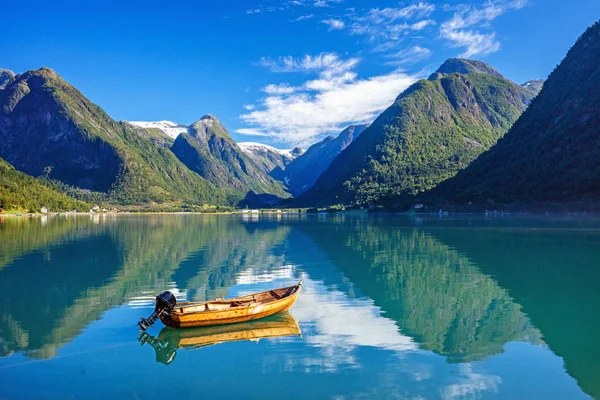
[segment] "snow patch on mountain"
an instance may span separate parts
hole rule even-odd
[[[260,143],[254,142],[239,142],[238,145],[245,153],[250,155],[259,153],[264,152],[273,152],[281,155],[291,159],[295,157],[292,153],[292,149],[278,149],[268,145]]]
[[[167,135],[174,139],[181,133],[188,131],[188,125],[178,124],[171,121],[163,120],[161,121],[152,122],[140,121],[127,121],[129,123],[142,128],[152,128],[159,129]]]

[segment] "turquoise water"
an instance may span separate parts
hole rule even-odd
[[[198,215],[94,216],[78,217],[0,218],[0,399],[170,399],[193,398],[228,399],[265,399],[283,396],[290,399],[600,399],[600,220],[587,218],[532,218],[486,217],[426,218],[391,216],[343,215],[204,216]],[[291,313],[302,334],[201,346],[196,342],[210,333],[201,329],[187,333],[169,331],[159,323],[149,329],[142,346],[136,322],[152,312],[154,295],[168,288],[180,299],[199,301],[294,284],[302,278],[303,290]],[[240,326],[239,333],[257,333],[261,326]]]

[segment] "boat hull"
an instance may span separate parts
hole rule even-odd
[[[301,286],[301,282],[296,286],[276,290],[278,291],[293,290],[291,294],[282,298],[264,303],[250,303],[245,306],[240,306],[223,310],[197,310],[207,305],[218,304],[222,304],[246,301],[256,295],[250,295],[234,299],[212,302],[191,304],[187,303],[180,307],[176,306],[173,312],[165,316],[161,316],[161,320],[166,326],[174,328],[186,328],[240,323],[268,317],[281,312],[289,311],[295,303],[300,292]],[[269,292],[264,292],[257,295],[259,296]]]

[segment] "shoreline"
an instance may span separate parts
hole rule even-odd
[[[344,211],[340,211],[333,213],[324,212],[320,213],[312,213],[300,210],[294,211],[235,212],[231,211],[209,212],[181,211],[169,211],[109,212],[92,213],[88,212],[60,212],[38,213],[0,213],[0,218],[6,217],[15,218],[25,218],[73,216],[77,217],[86,216],[107,216],[114,217],[118,216],[167,215],[238,215],[243,216],[276,215],[323,215],[381,216],[389,215],[411,217],[439,217],[443,219],[451,217],[460,217],[473,216],[489,218],[520,217],[572,217],[595,216],[600,217],[600,212],[579,211],[573,212],[551,212],[545,211],[533,212],[529,211],[525,212],[444,212],[442,215],[437,212],[423,212],[419,213],[411,212],[378,211],[372,212],[357,212],[354,210]]]
[[[23,217],[74,216],[108,216],[141,215],[247,215],[271,215],[294,214],[305,214],[304,212],[294,211],[286,211],[276,212],[272,211],[248,213],[238,212],[228,212],[224,211],[220,212],[169,211],[162,212],[158,211],[143,211],[141,212],[102,212],[98,213],[82,212],[60,212],[38,213],[0,213],[0,217]]]

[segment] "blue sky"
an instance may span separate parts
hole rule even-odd
[[[352,123],[369,122],[412,82],[429,74],[447,58],[461,56],[485,61],[516,83],[546,77],[561,60],[580,34],[600,16],[600,0],[582,0],[568,3],[557,0],[376,1],[337,0],[153,1],[56,1],[52,2],[32,0],[23,8],[8,8],[0,26],[0,66],[18,73],[46,66],[54,69],[117,120],[170,120],[181,123],[190,123],[209,113],[219,117],[237,141],[257,141],[283,148],[298,144],[305,146]]]

